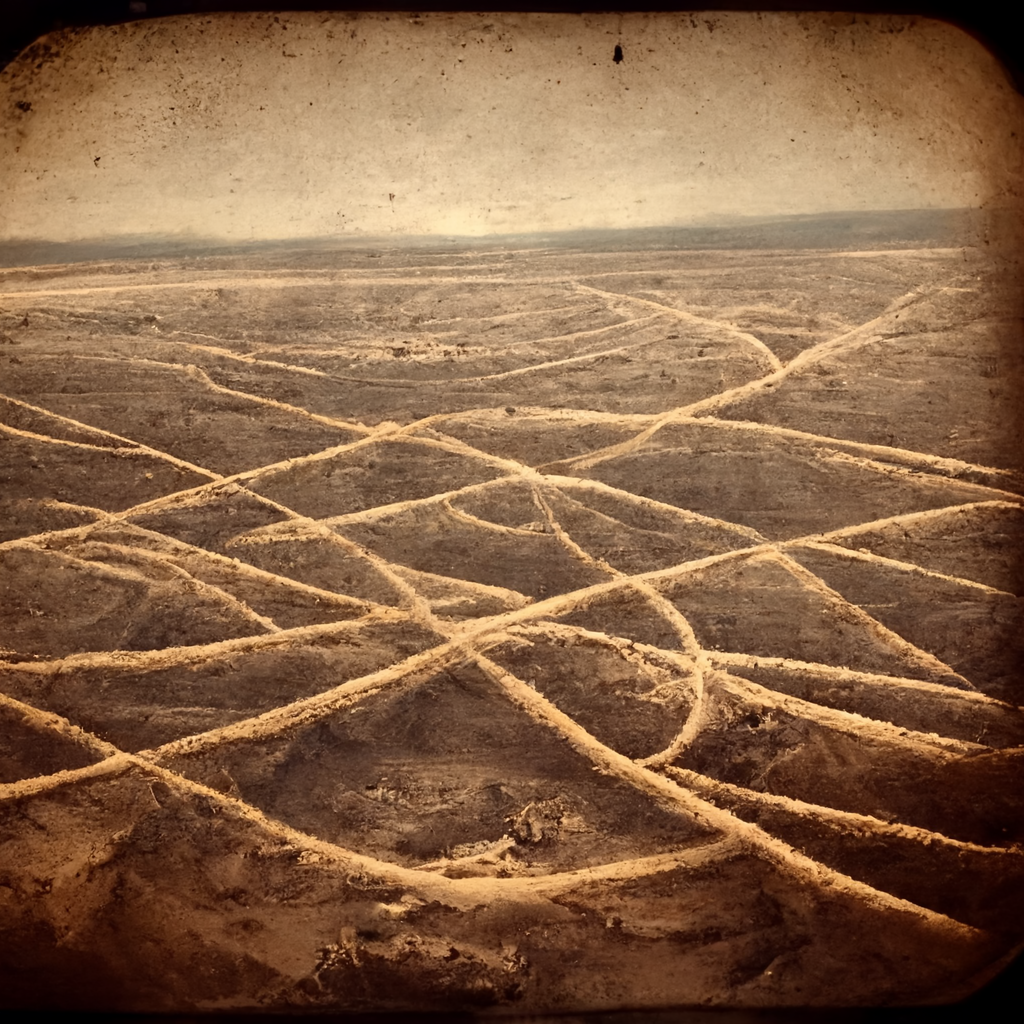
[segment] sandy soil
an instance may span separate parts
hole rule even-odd
[[[531,1013],[668,1006],[760,1007],[937,1003],[972,991],[1024,940],[1022,584],[1021,365],[1015,289],[999,265],[974,250],[859,253],[375,253],[373,259],[219,257],[0,270],[0,937],[1,1005],[101,1010],[490,1009]]]

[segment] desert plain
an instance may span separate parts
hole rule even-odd
[[[0,1004],[88,1009],[444,1009],[543,1012],[679,1006],[905,1005],[958,999],[981,985],[1024,943],[1021,398],[1024,363],[1015,278],[985,247],[677,251],[453,247],[300,250],[98,261],[0,269],[0,962],[10,966]]]

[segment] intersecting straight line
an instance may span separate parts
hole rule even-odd
[[[741,835],[744,842],[767,853],[770,859],[779,863],[785,864],[813,877],[818,881],[823,877],[830,876],[840,881],[839,887],[854,892],[858,897],[863,898],[867,895],[876,902],[880,901],[891,909],[897,909],[905,912],[909,910],[919,916],[925,916],[928,920],[946,922],[951,920],[943,915],[935,914],[929,911],[922,913],[920,909],[914,905],[894,897],[890,897],[883,891],[875,889],[862,883],[854,883],[850,884],[851,880],[837,872],[831,872],[815,862],[798,854],[785,844],[775,839],[755,826],[743,822],[730,812],[726,811],[717,811],[713,804],[687,793],[686,795],[688,803],[699,809],[702,814],[706,815],[711,814],[716,825],[728,831],[729,836]],[[609,585],[598,585],[597,587],[585,588],[567,595],[561,595],[557,598],[549,599],[553,603],[575,598],[579,595],[603,589],[607,586],[629,585],[637,587],[646,586],[648,580],[657,576],[679,571],[682,567],[674,567],[664,570],[657,570],[653,573],[639,574],[632,576],[622,575],[622,579],[614,581]],[[481,624],[481,628],[474,631],[471,635],[461,634],[457,640],[433,649],[425,654],[434,655],[453,644],[455,649],[466,650],[465,644],[473,638],[485,635],[501,628],[503,621],[511,621],[518,616],[512,615],[498,617]],[[108,762],[102,762],[94,767],[93,773],[98,773],[105,764],[110,772],[128,766],[137,766],[147,770],[162,771],[158,767],[151,764],[147,758],[134,755],[128,755],[119,751],[110,757]],[[770,543],[717,556],[712,556],[713,560],[719,560],[751,554],[756,551],[778,550],[783,547],[790,546],[800,542],[799,538],[786,542]],[[382,870],[391,870],[395,866],[351,853],[338,847],[348,859],[370,863],[376,867],[380,863]],[[414,880],[417,885],[423,886],[422,873],[415,870],[406,870],[398,869],[395,873]],[[253,812],[259,819],[264,817],[249,805],[239,801],[232,801],[228,798],[221,798],[229,805],[237,808],[241,807]],[[199,792],[206,792],[206,788],[173,775],[176,784],[185,786]],[[530,881],[529,885],[539,890],[554,884],[543,879],[535,881]],[[524,466],[522,476],[531,479],[535,479],[536,473],[528,467]],[[601,755],[606,761],[608,753],[613,753],[603,744],[598,744],[601,749]],[[679,793],[686,793],[682,788],[671,784],[673,797]],[[488,664],[482,655],[474,654],[475,660],[482,665]],[[872,524],[868,523],[846,528],[848,530],[864,529]],[[286,711],[298,709],[295,703],[276,710]],[[539,612],[542,606],[550,602],[544,602],[540,605],[530,606],[533,613]],[[244,474],[240,474],[232,478],[224,478],[214,481],[215,486],[229,479],[236,479]],[[285,506],[279,506],[295,515],[297,519],[307,520]],[[305,842],[310,842],[309,837],[302,833],[295,833]],[[965,934],[974,934],[974,930],[962,925]],[[246,472],[245,476],[252,476],[262,470],[251,470]],[[279,823],[274,822],[270,819],[265,819],[280,831]],[[120,514],[121,517],[131,514],[132,509]],[[628,864],[639,864],[640,860],[630,860]],[[178,494],[186,494],[196,489],[191,489]],[[579,731],[579,726],[573,721],[572,725]],[[635,764],[627,759],[622,759],[630,765]],[[169,495],[157,501],[162,501],[173,496]],[[255,719],[247,719],[245,723],[251,723]],[[431,619],[436,623],[436,618],[431,614]],[[812,535],[820,540],[821,535]],[[362,679],[350,682],[361,683]],[[580,547],[579,552],[587,554]],[[464,888],[472,888],[471,883]],[[875,523],[887,520],[874,520]],[[158,450],[153,450],[156,454],[160,454]],[[704,563],[708,560],[697,560]],[[694,566],[698,563],[687,563]],[[578,547],[573,540],[572,545]],[[645,777],[650,774],[645,771]],[[287,580],[287,576],[280,579]],[[316,696],[310,700],[317,700]],[[485,453],[479,453],[485,457]],[[212,485],[204,485],[205,488]],[[834,534],[841,531],[833,531]],[[548,711],[549,715],[554,712]],[[348,683],[343,686],[348,687]]]
[[[763,385],[765,381],[773,380],[785,375],[798,367],[816,359],[820,354],[836,350],[839,344],[860,334],[868,327],[889,315],[896,309],[905,307],[908,302],[915,299],[919,301],[927,294],[935,293],[935,288],[926,293],[912,292],[891,304],[883,314],[835,338],[829,339],[802,352],[784,368],[748,384],[735,389],[721,393],[713,399],[709,399],[670,411],[658,417],[653,425],[640,432],[634,442],[645,436],[649,436],[663,424],[670,422],[679,417],[686,411],[696,411],[696,407],[701,407],[707,403],[742,390]],[[360,447],[366,444],[371,444],[387,435],[394,437],[396,433],[407,436],[418,426],[427,421],[419,420],[397,431],[392,429],[385,431],[373,431],[368,436],[346,444],[303,456],[295,460],[288,460],[284,463],[276,463],[224,477],[219,476],[199,467],[188,464],[188,468],[197,470],[213,477],[211,484],[203,485],[197,488],[192,488],[156,499],[112,515],[116,519],[122,519],[137,513],[141,509],[149,508],[162,505],[173,498],[190,494],[203,490],[211,490],[225,483],[248,480],[274,469],[283,469],[289,466],[302,463],[312,459],[329,457],[342,451]],[[539,476],[543,479],[543,474],[521,463],[517,463],[513,460],[499,459],[459,442],[458,448],[472,453],[487,462],[498,463],[510,468],[514,465],[516,474],[525,479],[535,480]],[[622,576],[622,580],[617,582],[633,580],[644,582],[670,574],[676,574],[691,567],[696,568],[710,563],[708,559],[702,559],[695,562],[687,563],[661,570],[656,570],[652,573],[640,574],[633,577]],[[725,328],[729,327],[717,321],[697,317],[684,311],[674,310],[670,307],[664,307],[660,304],[653,304],[641,299],[625,294],[604,292],[584,286],[576,286],[607,297],[620,297],[626,301],[637,301],[656,306],[669,312],[679,314],[681,318],[689,317]],[[778,544],[773,542],[755,547],[732,552],[728,552],[718,556],[712,556],[711,561],[733,558],[743,554],[748,555],[760,550],[778,550],[782,544],[789,546],[800,542],[802,538],[797,538]],[[119,436],[101,430],[100,432],[136,445],[145,451],[164,458],[181,465],[181,461],[168,454]],[[24,296],[44,294],[87,294],[93,291],[107,289],[106,285],[98,289],[77,289],[55,290],[51,292],[45,292],[41,290],[23,293]],[[311,520],[278,503],[272,503],[298,520],[319,525],[316,520]],[[815,435],[800,435],[819,440],[850,444],[860,447],[869,447],[856,442],[845,442],[841,439],[826,438]],[[168,282],[159,287],[194,287],[194,282]],[[444,635],[446,630],[438,628],[440,625],[435,616],[426,609],[432,626]],[[87,424],[64,417],[59,418],[65,421],[72,423],[86,429],[94,430],[98,429]],[[242,392],[234,392],[234,390],[218,386],[219,390],[251,398],[255,397]],[[409,279],[421,284],[441,279],[434,279],[418,277]],[[87,533],[100,524],[91,524],[77,529]],[[154,286],[152,285],[127,286],[130,289],[145,290]],[[573,592],[574,595],[592,592],[596,588],[592,587]],[[759,425],[760,430],[770,433],[775,432],[767,425]],[[108,290],[115,291],[124,290],[125,286],[109,286]],[[914,452],[915,457],[925,459],[930,459],[926,454]],[[411,589],[407,581],[402,580],[400,589]],[[573,542],[574,547],[579,549],[572,552],[579,557],[580,552],[587,554]],[[857,529],[865,529],[870,523],[857,524]],[[381,282],[396,282],[396,278],[384,278]],[[7,297],[21,297],[21,293],[10,293]],[[347,421],[333,421],[342,426],[348,426]],[[582,456],[581,461],[591,458],[596,453],[592,453],[588,456]],[[596,587],[603,589],[609,587],[609,584],[600,584]],[[416,438],[414,443],[423,443],[426,439]],[[540,606],[531,604],[530,609],[536,611]],[[37,410],[50,415],[56,415],[44,409]],[[367,279],[360,279],[357,283],[367,284]],[[438,445],[451,450],[456,446]],[[552,278],[551,281],[564,281],[564,278]],[[262,278],[259,283],[268,283],[268,279]],[[508,613],[508,615],[518,617],[520,613]],[[498,616],[499,621],[505,620],[507,616]],[[752,429],[753,425],[744,424],[745,428]],[[488,278],[487,282],[494,283],[496,279]],[[820,535],[811,535],[818,540],[822,539]],[[530,368],[523,368],[523,372],[528,372]],[[727,521],[721,520],[716,520],[728,525]],[[1017,497],[1007,492],[1008,497]],[[593,561],[593,556],[588,555],[588,559]],[[290,283],[301,284],[306,282],[291,282]],[[497,629],[497,622],[491,627]],[[558,601],[557,597],[548,601]],[[991,492],[993,488],[984,488]],[[874,522],[881,522],[884,520],[875,520]],[[785,431],[787,434],[796,432]],[[657,317],[645,318],[651,320]],[[281,578],[287,581],[287,576]],[[777,432],[782,433],[781,427]],[[20,402],[17,404],[29,404]],[[846,529],[854,529],[853,526]],[[28,406],[33,409],[37,407]],[[981,485],[970,485],[976,487]],[[869,446],[873,448],[878,446]],[[985,467],[976,467],[982,469]]]

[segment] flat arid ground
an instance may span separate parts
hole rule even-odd
[[[978,987],[1024,942],[1022,594],[1021,351],[1014,290],[982,249],[926,249],[866,252],[344,251],[103,262],[0,270],[0,962],[8,966],[0,1004],[136,1010],[263,1008],[586,1010],[619,1007],[909,1004],[955,999]]]

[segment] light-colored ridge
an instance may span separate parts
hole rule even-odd
[[[768,861],[817,888],[826,885],[875,907],[913,916],[923,921],[973,938],[982,934],[967,925],[854,880],[822,865],[765,832],[672,783],[664,776],[644,768],[604,746],[525,683],[481,655],[471,657],[487,675],[507,692],[510,699],[535,719],[563,736],[577,752],[594,763],[598,770],[619,778],[666,809],[688,814],[707,826],[738,839]]]
[[[117,747],[74,724],[65,717],[53,712],[41,709],[0,692],[0,706],[5,707],[19,714],[26,720],[41,730],[52,733],[64,739],[72,740],[98,758],[105,759],[122,753]]]
[[[740,786],[718,780],[691,770],[669,765],[662,770],[687,788],[693,788],[711,798],[717,793],[748,799],[752,803],[776,807],[799,814],[817,817],[828,823],[885,836],[915,841],[925,846],[936,844],[955,850],[987,855],[1000,859],[1021,859],[1021,851],[1002,847],[990,847],[951,838],[940,833],[904,823],[895,824],[869,815],[837,809],[826,805],[815,804],[786,796],[750,790]]]
[[[603,291],[584,284],[578,284],[577,289],[605,296],[615,296],[629,302],[641,304],[661,311],[685,323],[697,324],[704,327],[712,327],[740,340],[753,349],[766,360],[774,372],[781,369],[783,365],[775,354],[759,338],[732,325],[715,319],[703,317],[685,310],[649,299],[624,293]]]
[[[814,703],[764,686],[739,676],[725,675],[717,671],[712,677],[716,688],[743,699],[752,701],[861,740],[868,739],[893,747],[918,751],[933,757],[939,754],[946,758],[959,757],[991,752],[992,748],[985,745],[905,728],[880,720]]]
[[[861,608],[849,601],[838,592],[829,587],[823,580],[783,553],[776,551],[763,557],[775,559],[788,571],[807,586],[825,596],[829,601],[842,607],[845,613],[886,643],[891,649],[907,657],[914,663],[926,671],[935,672],[957,679],[968,689],[977,689],[972,683],[934,655],[919,648],[888,628]]]
[[[180,468],[209,477],[213,481],[223,480],[221,476],[209,470],[180,459],[168,453],[133,440],[70,418],[62,416],[14,398],[4,395],[6,400],[37,413],[56,419],[71,426],[87,432],[94,432],[120,442],[122,446],[110,448],[41,435],[19,430],[0,423],[0,429],[16,434],[56,444],[62,444],[116,454],[120,456],[144,454],[169,462]]]
[[[886,566],[908,573],[952,583],[961,586],[1007,597],[1014,597],[1014,595],[979,582],[926,569],[914,563],[910,563],[875,554],[817,541],[804,540],[797,542],[783,542],[778,545],[780,550],[790,550],[804,548],[818,551],[849,561],[857,561]]]
[[[112,671],[147,672],[178,666],[189,666],[261,650],[302,646],[310,641],[356,631],[378,622],[404,622],[413,621],[409,613],[390,608],[381,608],[361,618],[301,626],[255,636],[234,638],[210,643],[140,651],[101,651],[83,652],[41,661],[0,662],[0,668],[22,674],[47,675],[77,670],[103,669]]]

